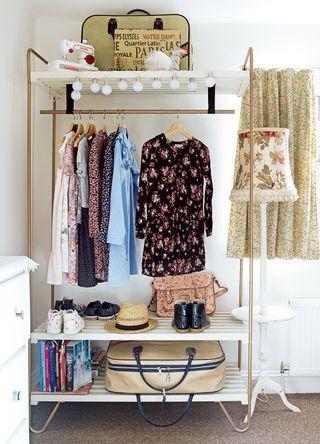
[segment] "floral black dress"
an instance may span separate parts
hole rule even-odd
[[[136,226],[136,236],[141,239],[145,239],[142,266],[142,273],[149,276],[163,276],[184,274],[203,270],[205,266],[204,231],[208,237],[212,234],[212,204],[213,188],[211,176],[209,150],[202,142],[194,138],[180,142],[169,141],[163,133],[144,143],[142,150],[141,168],[137,207]]]

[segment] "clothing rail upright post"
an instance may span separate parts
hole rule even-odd
[[[56,157],[56,114],[52,113],[52,140],[51,173],[52,177],[51,190],[51,194],[52,214],[53,212],[54,195],[55,185],[55,173],[56,161],[55,163]],[[55,286],[51,284],[51,308],[54,309],[55,299]],[[55,111],[56,109],[56,99],[54,96],[52,99],[52,110]],[[52,222],[51,223],[51,229],[52,227]],[[52,217],[51,220],[52,221]]]
[[[247,420],[247,425],[243,428],[237,427],[223,403],[219,401],[219,404],[225,416],[234,430],[240,433],[246,432],[249,428],[251,423],[251,412],[252,390],[252,348],[253,326],[253,250],[254,232],[253,228],[254,220],[253,183],[253,138],[251,135],[250,140],[250,188],[249,211],[249,307],[248,330],[248,374],[247,383],[248,397]],[[249,71],[250,77],[249,90],[250,130],[250,134],[253,135],[254,119],[254,78],[253,49],[251,46],[247,53],[243,67],[243,70],[246,70],[249,61]],[[240,266],[240,282],[243,278],[243,266]]]

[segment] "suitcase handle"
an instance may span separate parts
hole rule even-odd
[[[150,15],[150,13],[145,10],[141,9],[132,9],[134,10],[129,10],[131,11],[127,12],[127,15],[129,15],[133,13],[140,12],[141,12],[147,15]]]
[[[163,22],[161,18],[159,17],[155,19],[154,24],[154,30],[163,30]],[[150,13],[145,10],[141,9],[134,9],[130,11],[126,14],[129,15],[133,13],[140,12],[141,12],[149,16],[150,16]]]
[[[180,380],[172,386],[163,388],[154,386],[145,378],[142,367],[140,358],[143,350],[143,346],[137,346],[133,348],[133,354],[135,358],[137,364],[138,370],[142,379],[148,387],[156,391],[161,392],[165,389],[165,392],[171,391],[179,386],[185,379],[191,367],[193,359],[196,354],[196,349],[193,347],[186,347],[186,353],[188,357],[188,361],[183,374]]]
[[[157,423],[148,418],[144,412],[140,394],[136,395],[139,411],[142,417],[150,424],[156,427],[168,427],[175,424],[185,417],[186,415],[189,411],[191,407],[194,394],[190,394],[182,412],[177,418],[172,421],[168,423],[163,424]]]

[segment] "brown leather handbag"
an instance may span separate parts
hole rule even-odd
[[[221,285],[214,275],[210,272],[199,272],[195,273],[175,276],[161,277],[155,277],[152,284],[153,290],[153,297],[151,305],[156,305],[156,311],[158,316],[163,317],[174,317],[174,305],[176,300],[184,299],[191,303],[195,299],[203,299],[206,304],[206,310],[207,314],[212,314],[216,309],[215,299],[228,291],[227,287]]]

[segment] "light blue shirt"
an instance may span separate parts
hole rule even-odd
[[[134,144],[127,137],[125,128],[120,128],[119,134],[115,141],[114,154],[114,166],[111,193],[111,203],[108,236],[107,240],[110,246],[109,261],[109,276],[108,281],[110,287],[126,287],[129,283],[129,276],[138,274],[138,270],[136,252],[135,229],[135,221],[139,175],[139,170],[134,155],[136,148]]]

